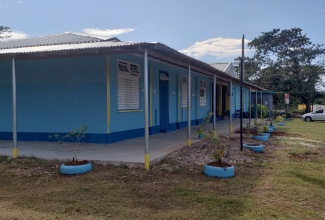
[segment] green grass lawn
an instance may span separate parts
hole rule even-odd
[[[5,157],[0,157],[0,219],[325,219],[325,137],[322,133],[325,129],[325,123],[307,123],[300,120],[292,120],[287,122],[285,127],[276,129],[289,133],[284,137],[271,138],[266,147],[274,149],[265,153],[255,155],[255,160],[250,163],[236,164],[235,177],[230,179],[219,179],[207,177],[203,173],[203,167],[190,165],[187,167],[181,166],[176,170],[162,169],[163,163],[147,172],[140,168],[132,168],[95,164],[93,171],[84,175],[76,176],[63,176],[58,173],[59,161],[49,161],[32,158],[22,158],[12,159]]]

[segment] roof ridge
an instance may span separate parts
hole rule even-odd
[[[103,39],[72,32],[62,32],[64,33],[60,33],[28,38],[11,40],[5,41],[0,42],[0,49],[18,48],[25,47],[42,46],[51,45],[72,44],[88,43],[99,42],[103,41]]]

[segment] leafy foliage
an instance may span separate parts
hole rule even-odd
[[[73,161],[77,161],[78,146],[79,146],[82,139],[85,138],[87,127],[86,125],[82,125],[78,128],[76,128],[71,131],[67,134],[63,135],[59,134],[55,134],[54,137],[55,138],[59,141],[60,144],[63,144],[64,142],[68,142],[73,144],[68,145],[73,147],[74,156]]]
[[[262,105],[262,118],[265,118],[269,116],[269,110],[266,105]],[[260,118],[261,116],[261,104],[257,104],[257,117]],[[253,104],[251,107],[251,115],[254,115],[255,113],[254,109],[255,111],[255,108]]]
[[[204,134],[206,131],[206,127],[210,122],[211,118],[213,114],[212,112],[208,112],[204,119],[203,120],[201,124],[197,129],[197,133],[200,134]]]
[[[263,124],[263,121],[258,121],[256,118],[254,121],[254,129],[259,133],[265,132],[269,130],[269,127],[265,124]]]
[[[283,117],[280,115],[279,114],[276,118],[277,123],[284,122],[284,117]]]
[[[210,131],[206,134],[205,138],[210,146],[211,147],[215,149],[212,156],[213,156],[213,158],[221,164],[224,164],[222,160],[223,156],[224,157],[227,146],[228,148],[227,142],[223,141],[225,142],[218,141],[220,140],[220,137],[214,132],[216,131]],[[224,139],[226,140],[225,137]]]
[[[315,87],[323,82],[321,77],[325,75],[324,62],[318,58],[325,53],[325,48],[320,44],[313,44],[300,28],[286,29],[288,30],[273,29],[272,31],[263,33],[254,39],[248,44],[249,48],[256,50],[255,55],[251,58],[245,58],[245,79],[250,82],[272,91],[277,92],[283,92],[290,93],[290,99],[298,99],[298,102],[302,102],[306,104],[306,111],[310,111],[310,105],[314,97]],[[283,97],[275,97],[275,104],[283,102]]]

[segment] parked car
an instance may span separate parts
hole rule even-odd
[[[274,116],[278,116],[281,115],[279,116],[285,115],[286,115],[286,114],[285,110],[276,110],[274,114]]]
[[[321,120],[325,121],[325,109],[320,109],[322,110],[318,110],[314,112],[307,113],[303,115],[302,116],[302,120],[309,122],[314,121],[323,121]]]

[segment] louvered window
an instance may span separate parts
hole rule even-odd
[[[122,61],[118,61],[118,109],[121,110],[136,110],[140,109],[140,75],[140,70],[139,65],[133,64],[131,64],[127,62]]]
[[[200,106],[205,107],[207,104],[207,99],[206,90],[207,86],[205,81],[200,81]]]
[[[188,94],[188,82],[186,77],[183,77],[182,80],[182,106],[183,108],[187,108],[188,104],[187,102],[189,101],[187,100]]]

